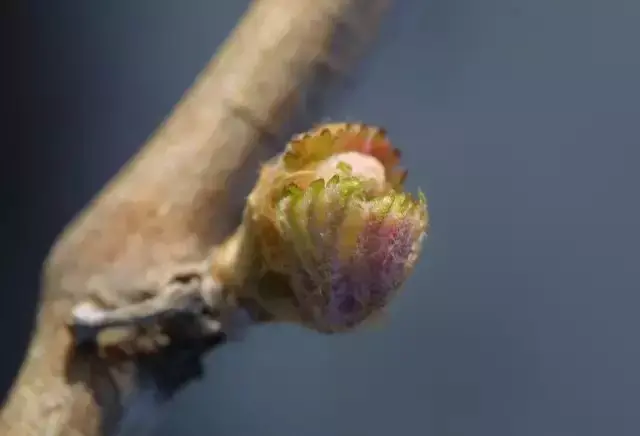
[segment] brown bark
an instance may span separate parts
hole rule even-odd
[[[116,294],[131,289],[157,286],[158,280],[174,264],[202,260],[213,246],[232,229],[255,173],[246,170],[268,154],[263,145],[272,141],[306,108],[305,94],[322,91],[328,76],[341,73],[373,36],[387,4],[386,0],[256,0],[225,44],[163,124],[142,149],[60,236],[46,260],[42,278],[42,293],[37,323],[30,347],[14,387],[0,414],[0,434],[7,436],[81,435],[85,436],[110,435],[121,416],[130,392],[141,389],[140,372],[155,370],[163,361],[112,362],[92,355],[75,354],[65,324],[72,306],[98,291]]]

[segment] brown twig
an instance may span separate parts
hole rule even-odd
[[[187,342],[186,348],[168,349],[150,356],[137,355],[135,359],[113,359],[75,350],[66,323],[74,305],[98,294],[117,305],[118,300],[130,301],[170,280],[173,268],[205,259],[212,246],[232,230],[249,186],[247,168],[271,153],[262,146],[276,140],[304,111],[310,101],[324,92],[329,78],[342,75],[370,41],[387,6],[386,0],[256,0],[231,36],[157,132],[58,239],[44,265],[39,313],[32,343],[14,387],[0,414],[0,434],[7,436],[88,436],[124,434],[117,429],[138,407],[129,401],[146,396],[148,401],[158,401],[157,392],[171,394],[181,383],[168,383],[167,372],[190,374],[188,367],[198,363],[200,349]],[[144,434],[140,428],[133,433]]]

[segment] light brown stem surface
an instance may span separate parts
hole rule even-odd
[[[154,286],[170,266],[182,262],[203,260],[213,245],[232,230],[255,172],[247,173],[247,164],[268,155],[259,148],[305,108],[305,94],[324,86],[326,76],[338,72],[371,41],[388,3],[383,0],[256,0],[232,34],[163,124],[134,158],[115,177],[59,238],[45,263],[39,314],[31,345],[13,389],[1,412],[0,433],[4,436],[85,436],[112,435],[117,422],[122,419],[124,400],[132,396],[126,394],[141,389],[136,365],[112,366],[95,358],[70,356],[70,337],[64,326],[72,306],[97,291],[116,294],[135,287]]]
[[[72,306],[96,291],[116,293],[136,287],[155,286],[159,275],[175,263],[202,260],[213,245],[232,229],[248,188],[246,179],[253,180],[256,173],[246,174],[246,162],[267,156],[255,151],[297,113],[304,110],[304,93],[322,85],[322,73],[330,72],[349,60],[369,42],[385,9],[386,2],[379,0],[256,0],[236,29],[165,122],[140,151],[115,177],[59,238],[45,263],[39,314],[33,338],[18,378],[1,414],[0,433],[4,436],[93,436],[114,434],[115,424],[122,419],[127,393],[142,389],[138,378],[139,368],[132,364],[112,366],[95,358],[70,356],[70,337],[64,325]],[[339,46],[343,54],[336,55],[334,48]]]

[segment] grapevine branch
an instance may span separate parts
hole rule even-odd
[[[0,416],[0,433],[6,436],[108,436],[146,433],[138,424],[149,419],[138,411],[164,402],[185,384],[200,375],[202,354],[219,339],[213,334],[210,341],[202,341],[201,321],[221,318],[212,308],[216,299],[226,298],[216,284],[211,282],[208,295],[202,293],[208,270],[202,268],[213,247],[234,228],[243,203],[252,163],[272,153],[263,145],[277,143],[280,134],[292,129],[299,130],[300,115],[306,113],[309,104],[324,93],[332,78],[343,75],[370,42],[387,7],[386,0],[255,0],[232,34],[155,134],[57,239],[44,265],[36,326],[27,355]],[[163,330],[170,340],[168,346],[138,343],[136,334],[132,338],[133,356],[120,346],[100,353],[77,346],[68,326],[72,313],[86,321],[89,317],[98,324],[117,319],[118,312],[92,311],[96,306],[115,310],[149,300],[170,291],[175,295],[189,294],[189,289],[199,289],[192,299],[164,299],[179,305],[174,314],[164,318]]]

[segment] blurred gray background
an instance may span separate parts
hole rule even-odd
[[[159,436],[179,435],[270,436],[391,436],[395,434],[432,436],[637,436],[640,432],[640,383],[638,254],[640,209],[637,204],[640,122],[640,3],[630,0],[401,0],[386,24],[380,45],[362,70],[355,89],[325,112],[333,120],[360,120],[385,126],[407,160],[410,189],[424,188],[429,200],[433,224],[424,257],[382,328],[340,337],[325,337],[287,326],[252,329],[244,341],[224,347],[212,355],[207,382],[188,388],[169,411]],[[15,293],[2,305],[19,318],[20,336],[15,328],[4,335],[10,347],[23,350],[32,316],[39,265],[58,231],[139,147],[169,111],[237,21],[248,4],[247,0],[117,1],[32,1],[29,12],[34,26],[33,64],[24,96],[35,121],[23,130],[41,143],[36,156],[22,162],[32,171],[20,200],[29,202],[23,218],[4,217],[22,235],[2,281]],[[15,372],[21,355],[14,353],[7,357]]]

